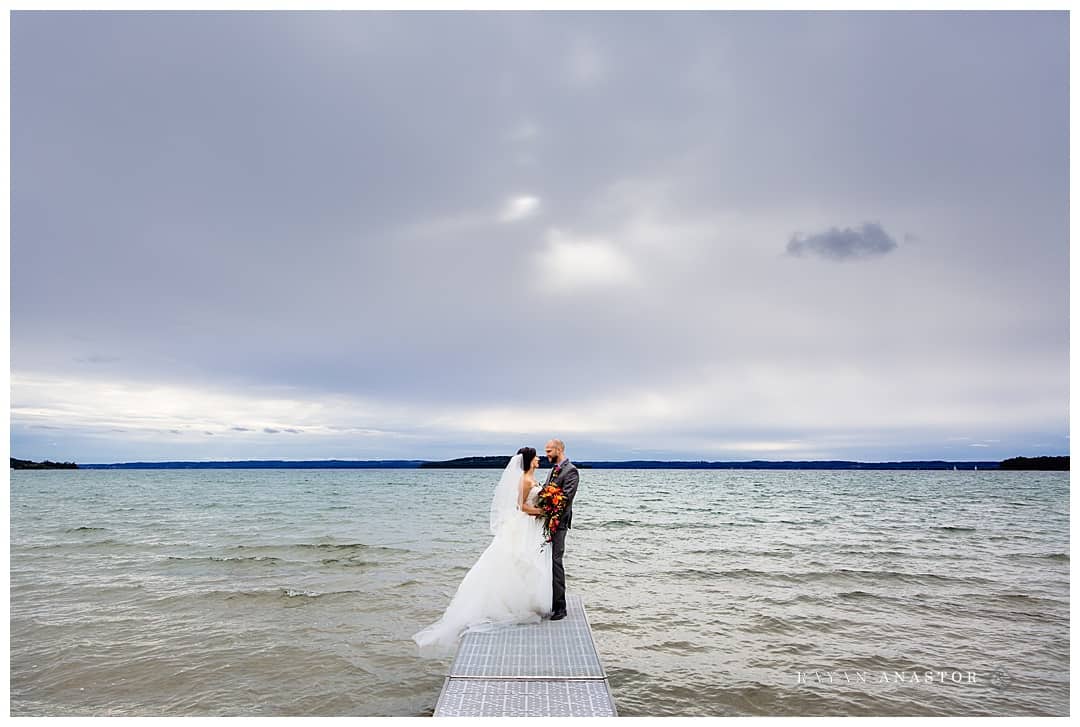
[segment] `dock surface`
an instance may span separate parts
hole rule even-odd
[[[468,631],[464,634],[435,708],[434,716],[616,716],[615,704],[593,638],[582,600],[577,594],[567,593],[567,617],[558,621],[543,620],[539,623],[517,625],[488,632]]]

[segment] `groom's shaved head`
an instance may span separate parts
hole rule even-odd
[[[548,456],[550,460],[554,460],[558,457],[563,454],[565,450],[564,443],[558,439],[550,439],[545,446],[545,452]]]

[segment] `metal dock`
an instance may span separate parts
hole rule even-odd
[[[543,620],[539,623],[517,625],[488,632],[467,631],[463,636],[434,711],[434,717],[532,716],[617,716],[614,702],[593,638],[581,598],[575,594],[567,593],[567,617],[558,621]]]

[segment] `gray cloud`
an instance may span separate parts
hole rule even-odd
[[[981,454],[1017,455],[1030,442],[1060,442],[1068,423],[1068,14],[1063,12],[704,13],[40,13],[14,12],[11,19],[11,271],[12,446],[24,457],[53,456],[52,440],[80,459],[368,456],[409,457],[509,451],[562,429],[576,456],[743,456],[943,454],[956,433],[1003,440]],[[784,239],[805,255],[889,256],[885,265],[775,265]],[[885,220],[903,247],[884,231],[829,229],[858,220]],[[163,437],[172,428],[220,432],[216,437]],[[286,421],[294,437],[252,437]]]
[[[77,362],[95,364],[112,363],[120,360],[119,357],[96,354],[90,354],[92,355],[78,357],[74,357],[73,360]]]
[[[269,433],[279,433],[280,431],[281,430],[275,428],[265,427],[262,432]]]
[[[786,249],[788,254],[799,257],[810,254],[836,261],[880,256],[889,253],[897,247],[895,240],[877,223],[867,222],[858,229],[833,227],[824,232],[799,238],[796,234],[789,241]]]

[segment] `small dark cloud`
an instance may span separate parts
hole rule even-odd
[[[237,426],[233,426],[231,430],[238,431],[253,431],[252,429],[244,427]]]
[[[284,431],[290,433],[299,433],[299,430],[298,430],[294,428],[287,428],[282,431]]]
[[[278,433],[280,430],[272,428],[267,427],[262,430],[266,433]]]
[[[171,429],[170,432],[176,434],[181,434],[184,433],[180,430],[175,429]]]
[[[800,238],[795,234],[787,244],[787,254],[801,257],[810,254],[833,260],[857,259],[887,254],[897,247],[896,241],[877,223],[863,223],[860,229],[845,228],[841,229],[834,227],[824,232]]]
[[[204,431],[204,434],[212,436],[216,433],[209,431]]]

